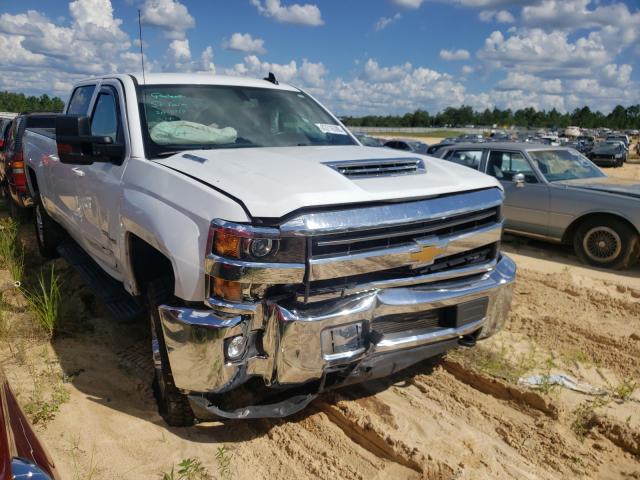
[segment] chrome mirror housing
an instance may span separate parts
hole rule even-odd
[[[513,176],[513,180],[518,188],[520,188],[524,187],[525,183],[525,177],[523,173],[517,173]]]

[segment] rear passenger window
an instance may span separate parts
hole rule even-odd
[[[509,152],[491,151],[489,157],[487,167],[487,174],[493,176],[502,181],[513,181],[513,176],[518,173],[524,174],[526,183],[538,183],[538,180],[529,163],[520,152]]]
[[[446,159],[446,160],[462,165],[478,170],[482,157],[482,150],[462,150],[460,151],[453,151]]]
[[[95,89],[95,85],[88,86],[83,86],[75,89],[69,102],[69,105],[67,111],[68,114],[83,115],[87,115],[88,109]]]

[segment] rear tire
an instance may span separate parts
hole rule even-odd
[[[195,423],[195,417],[187,396],[180,392],[174,384],[161,326],[160,316],[158,310],[159,306],[165,304],[176,304],[177,300],[173,293],[173,283],[166,279],[161,279],[150,282],[147,291],[147,295],[150,314],[152,353],[152,358],[154,365],[153,391],[157,401],[159,413],[168,425],[174,427],[189,427]]]
[[[598,216],[586,220],[576,230],[573,241],[574,250],[582,262],[598,267],[616,269],[627,269],[637,261],[640,251],[640,235],[630,226],[620,219],[609,216]]]
[[[65,237],[65,232],[47,213],[43,205],[40,195],[36,191],[35,200],[34,213],[33,217],[36,236],[39,251],[41,256],[48,259],[55,258],[59,256],[57,249],[60,244]]]

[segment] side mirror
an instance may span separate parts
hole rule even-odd
[[[513,180],[515,183],[517,188],[523,188],[525,184],[525,175],[522,173],[517,173],[513,176]]]
[[[56,118],[55,127],[58,156],[61,163],[70,164],[90,165],[95,162],[114,163],[121,162],[125,154],[124,145],[114,144],[112,136],[92,136],[89,117],[74,115],[61,115]]]

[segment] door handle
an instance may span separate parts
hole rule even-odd
[[[80,177],[81,177],[85,176],[85,172],[79,168],[76,167],[71,169],[74,174]]]

